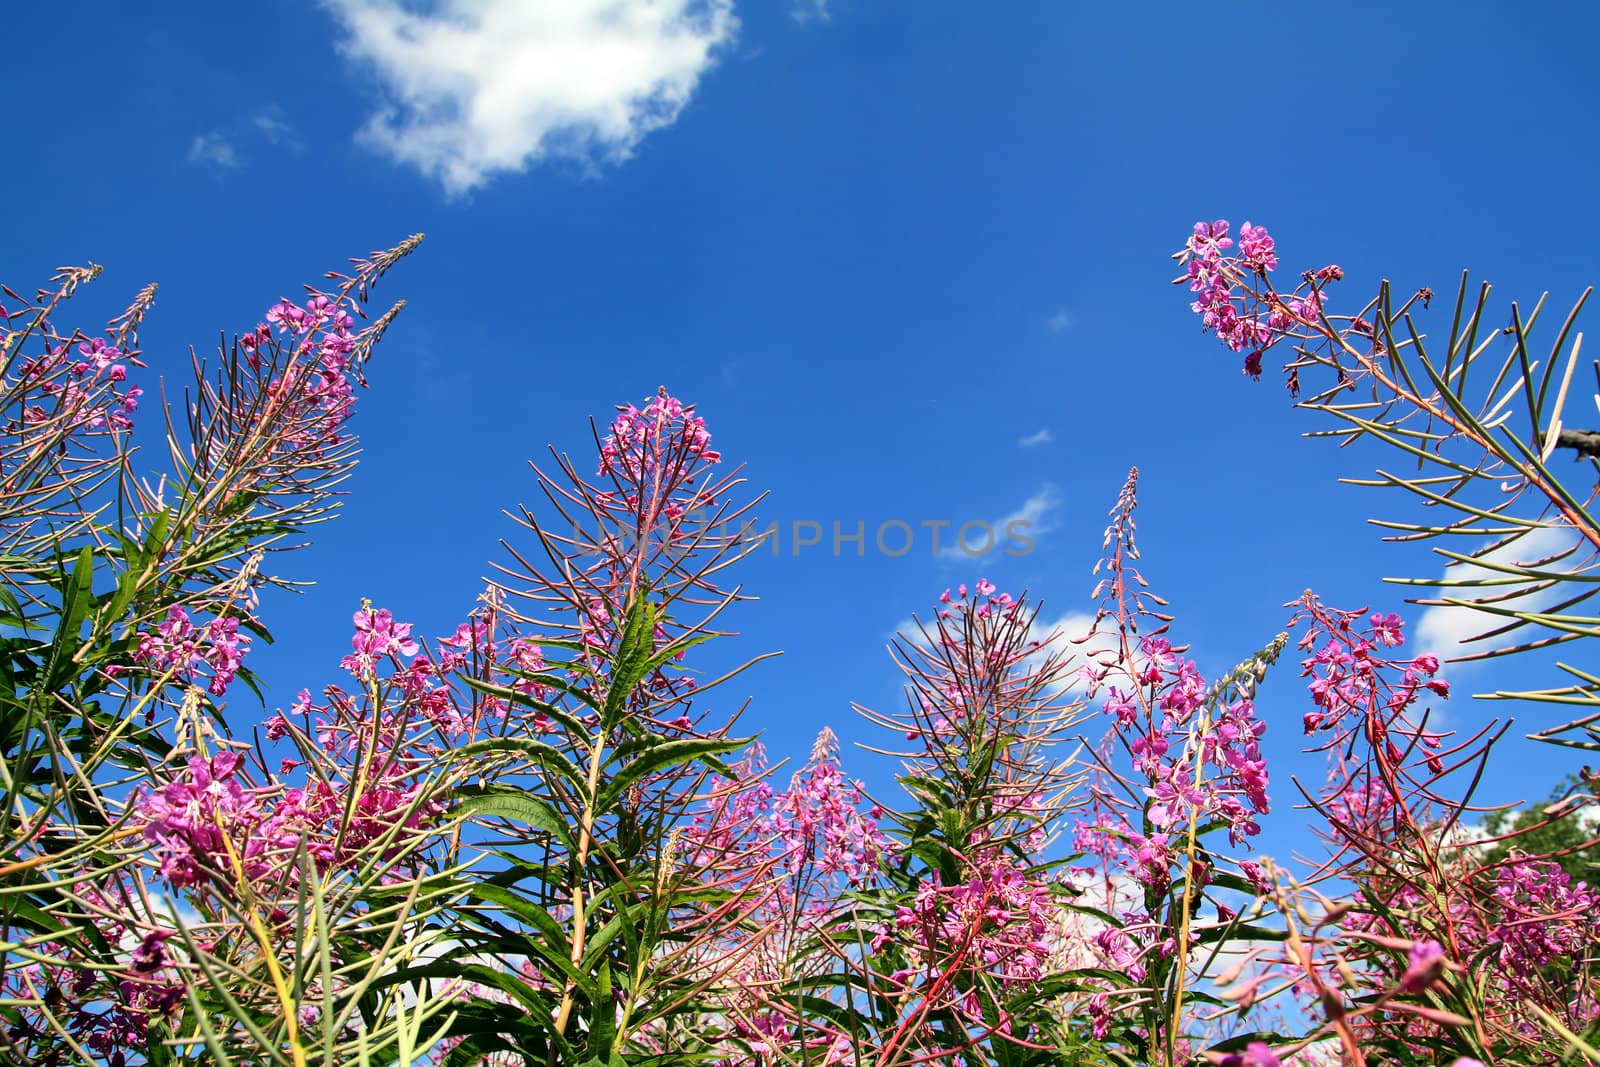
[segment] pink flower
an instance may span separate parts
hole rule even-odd
[[[1224,1056],[1219,1061],[1220,1067],[1282,1067],[1282,1062],[1268,1045],[1262,1042],[1249,1042],[1243,1053],[1235,1053]]]
[[[1233,240],[1227,237],[1229,226],[1228,220],[1217,220],[1211,223],[1199,222],[1194,224],[1193,233],[1188,242],[1189,250],[1198,256],[1214,255],[1233,246]]]
[[[282,300],[267,311],[266,316],[267,322],[277,326],[280,331],[287,332],[291,330],[298,332],[304,332],[305,312],[288,300]]]
[[[694,414],[692,407],[663,391],[641,410],[630,404],[620,408],[601,447],[600,475],[619,474],[632,484],[643,485],[657,470],[679,466],[686,459],[710,466],[721,461],[720,454],[709,447],[710,437],[703,419]]]
[[[134,659],[157,672],[170,673],[174,679],[185,684],[193,684],[202,668],[210,668],[211,676],[208,691],[214,696],[222,696],[236,676],[251,645],[251,637],[238,634],[239,620],[234,618],[213,619],[201,627],[194,626],[188,613],[182,606],[172,605],[154,632],[141,633]]]
[[[1278,262],[1275,252],[1275,243],[1265,227],[1257,227],[1246,221],[1241,226],[1239,247],[1241,260],[1250,268],[1263,273],[1276,269]]]
[[[1373,633],[1379,644],[1388,647],[1397,647],[1403,643],[1403,623],[1399,615],[1394,613],[1373,613],[1370,618]]]
[[[1447,963],[1443,946],[1433,940],[1420,940],[1413,943],[1409,951],[1408,965],[1400,981],[1400,991],[1407,993],[1415,993],[1423,991],[1433,985],[1443,973]]]
[[[387,656],[412,657],[420,651],[420,644],[410,636],[412,623],[396,623],[388,609],[363,609],[353,614],[355,633],[352,638],[353,655],[345,658],[344,667],[359,675],[371,668],[377,660]]]
[[[772,797],[771,812],[766,818],[766,828],[774,837],[791,875],[798,876],[808,869],[819,875],[842,874],[851,886],[866,885],[876,877],[880,859],[893,850],[892,842],[879,832],[876,819],[860,810],[867,802],[862,787],[843,776],[839,763],[838,742],[830,730],[824,729],[818,736],[808,765],[795,775],[788,792]]]

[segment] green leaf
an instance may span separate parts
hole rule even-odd
[[[475,1000],[456,1009],[456,1018],[447,1029],[445,1036],[466,1037],[443,1062],[448,1067],[478,1067],[486,1055],[495,1052],[512,1052],[521,1055],[525,1064],[544,1063],[550,1041],[557,1040],[547,1020],[533,1020],[519,1005],[507,1005],[481,1000]],[[571,1062],[564,1056],[554,1061],[558,1063]]]
[[[58,625],[41,688],[52,693],[62,689],[76,672],[76,666],[72,660],[91,601],[90,595],[93,577],[93,554],[90,546],[84,546],[77,555],[73,569],[62,585],[62,603]]]
[[[588,1036],[590,1049],[594,1052],[596,1059],[602,1062],[611,1060],[616,1037],[615,1024],[616,1005],[613,1001],[610,965],[608,961],[601,961],[595,983],[595,995],[591,1003],[590,1025]]]
[[[547,743],[527,738],[491,738],[463,746],[453,751],[451,758],[457,760],[466,760],[478,756],[501,755],[519,755],[529,758],[557,774],[568,782],[582,795],[588,795],[588,785],[585,777],[566,757],[562,752]]]
[[[571,713],[550,703],[520,692],[510,687],[471,678],[464,678],[469,688],[517,706],[527,707],[545,714],[559,722],[574,734],[583,735],[587,733],[581,721]],[[598,705],[589,693],[554,675],[516,672],[518,677],[568,694],[591,708],[598,710]]]
[[[657,623],[656,609],[649,599],[649,584],[642,581],[628,609],[618,650],[613,666],[609,689],[601,714],[601,729],[608,733],[618,724],[636,687],[648,675],[648,666],[654,647],[654,634]]]
[[[546,800],[526,790],[506,785],[492,785],[483,787],[466,786],[458,789],[456,794],[461,797],[456,807],[457,813],[471,817],[493,817],[519,821],[531,827],[548,832],[569,850],[576,850],[567,822]]]
[[[537,959],[568,978],[586,996],[593,996],[593,979],[575,967],[569,959],[568,934],[543,906],[528,900],[504,887],[490,884],[480,884],[471,889],[471,897],[499,907],[537,932],[543,938],[531,936],[528,932],[505,933],[517,939],[512,954],[521,953]]]
[[[1211,1045],[1207,1051],[1225,1054],[1229,1053],[1242,1052],[1248,1044],[1255,1042],[1265,1043],[1270,1045],[1285,1041],[1284,1036],[1275,1032],[1260,1031],[1236,1035]]]
[[[1204,944],[1225,940],[1239,939],[1246,940],[1282,941],[1288,937],[1287,932],[1254,924],[1240,923],[1231,923],[1225,926],[1212,927],[1198,931],[1195,936],[1197,943]]]
[[[612,943],[625,927],[631,927],[635,921],[628,913],[627,904],[620,904],[620,913],[611,918],[592,934],[586,944],[581,968],[592,972],[599,968],[608,967],[606,956]]]
[[[642,753],[622,767],[605,786],[596,804],[597,812],[606,813],[637,782],[645,776],[667,768],[734,751],[749,744],[751,739],[701,738],[685,738],[665,742]]]

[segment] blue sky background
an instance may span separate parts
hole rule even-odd
[[[268,604],[278,645],[251,653],[276,705],[333,680],[361,596],[441,636],[469,610],[510,523],[499,510],[535,498],[526,462],[548,443],[587,456],[589,419],[665,385],[700,408],[721,450],[772,496],[764,515],[824,523],[996,519],[1048,498],[1047,529],[1026,558],[935,559],[925,538],[904,558],[833,556],[830,546],[750,560],[742,577],[761,601],[737,611],[738,653],[784,650],[743,685],[774,755],[802,755],[822,725],[869,740],[848,702],[892,707],[899,688],[883,647],[891,629],[950,585],[979,576],[1044,597],[1047,618],[1087,611],[1105,518],[1130,464],[1141,467],[1144,574],[1170,601],[1205,670],[1227,667],[1273,637],[1302,588],[1343,606],[1401,607],[1381,575],[1438,572],[1420,553],[1380,543],[1369,514],[1407,515],[1409,504],[1333,483],[1370,472],[1373,456],[1296,438],[1314,422],[1199,331],[1168,257],[1199,217],[1270,225],[1288,276],[1330,261],[1345,267],[1344,308],[1363,305],[1382,277],[1451,294],[1463,266],[1491,279],[1502,296],[1567,304],[1596,277],[1594,12],[1585,4],[1354,3],[1331,10],[1262,5],[740,3],[719,26],[705,62],[665,49],[677,96],[649,132],[608,126],[628,104],[580,54],[545,81],[572,121],[543,130],[532,118],[417,146],[449,129],[391,119],[389,149],[360,131],[409,92],[517,91],[494,60],[428,77],[438,54],[398,65],[366,19],[393,17],[384,0],[165,5],[155,19],[120,4],[28,5],[7,12],[5,280],[18,289],[42,283],[59,262],[107,265],[74,319],[90,329],[150,279],[163,286],[144,342],[150,377],[182,374],[187,348],[254,324],[269,303],[352,256],[426,230],[427,244],[377,291],[409,305],[372,367],[358,422],[367,450],[343,518],[292,565],[319,584],[306,597]],[[1487,792],[1498,801],[1539,795],[1575,758],[1511,743]],[[1287,808],[1292,760],[1305,700],[1297,683],[1267,689],[1278,810]],[[1495,708],[1456,698],[1451,721],[1477,725]],[[1452,672],[1462,693],[1488,688],[1492,668]],[[1291,818],[1265,840],[1276,849],[1299,843]],[[526,165],[494,170],[481,161],[521,148]],[[864,754],[850,768],[883,781]]]

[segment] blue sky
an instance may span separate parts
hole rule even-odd
[[[526,462],[548,443],[583,454],[589,419],[665,385],[700,408],[721,450],[771,496],[765,515],[823,524],[823,547],[749,561],[737,652],[785,651],[747,677],[750,717],[775,754],[802,755],[822,724],[862,740],[848,702],[893,706],[898,688],[883,646],[893,627],[954,583],[982,576],[1044,598],[1047,618],[1086,611],[1105,518],[1130,464],[1141,467],[1144,573],[1172,603],[1204,669],[1234,664],[1281,628],[1285,603],[1310,586],[1338,605],[1400,608],[1381,575],[1437,572],[1437,563],[1377,540],[1370,513],[1405,514],[1405,503],[1333,483],[1369,471],[1374,457],[1295,437],[1313,424],[1272,380],[1252,384],[1197,326],[1167,258],[1199,217],[1270,225],[1288,272],[1338,261],[1348,305],[1364,304],[1381,277],[1451,293],[1462,266],[1492,279],[1503,296],[1568,302],[1597,275],[1592,43],[1597,19],[1585,4],[1549,4],[1508,15],[1499,3],[1350,4],[1327,10],[1275,5],[737,3],[672,19],[597,20],[575,0],[560,20],[517,19],[510,4],[409,4],[408,39],[389,0],[163,5],[157,21],[117,4],[29,5],[8,13],[6,282],[39,285],[57,263],[96,260],[108,269],[77,310],[87,328],[151,279],[163,286],[144,342],[151,375],[181,373],[188,344],[205,347],[346,258],[426,230],[428,243],[378,290],[409,305],[373,365],[358,424],[368,449],[345,513],[293,566],[319,583],[305,598],[268,604],[278,644],[251,654],[277,704],[333,680],[361,596],[437,635],[452,631],[513,528],[499,511],[535,497]],[[996,520],[1030,507],[1041,532],[1027,557],[937,558],[923,535],[905,557],[832,555],[830,523]],[[1510,749],[1490,790],[1497,800],[1537,795],[1569,762],[1547,746]],[[1280,808],[1304,702],[1296,685],[1268,688]],[[1492,709],[1455,699],[1452,722],[1479,723]],[[1483,668],[1454,674],[1463,692],[1487,687]]]

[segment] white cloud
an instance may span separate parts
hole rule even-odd
[[[829,9],[829,0],[794,0],[791,9],[791,16],[795,21],[803,24],[812,21],[828,22],[832,19]]]
[[[1442,659],[1489,650],[1495,646],[1490,641],[1463,643],[1476,636],[1503,626],[1509,619],[1466,607],[1444,605],[1428,607],[1419,615],[1412,629],[1412,642],[1419,653],[1430,653]],[[1488,563],[1511,564],[1534,564],[1574,545],[1573,531],[1563,528],[1540,528],[1531,531],[1510,545],[1483,557]],[[1548,606],[1559,597],[1559,590],[1552,589],[1499,602],[1496,606],[1524,610],[1532,610]],[[1490,568],[1465,564],[1457,564],[1446,568],[1446,576],[1452,579],[1493,579],[1510,577]],[[1463,599],[1493,595],[1509,587],[1462,588],[1437,589],[1435,596]],[[1555,564],[1556,569],[1569,569],[1574,561]]]
[[[1022,437],[1018,441],[1019,447],[1030,448],[1052,443],[1054,439],[1052,431],[1047,428],[1043,428],[1035,432]]]
[[[914,617],[906,617],[892,627],[885,636],[890,641],[901,638],[917,643],[924,643],[923,633],[924,627],[931,633],[933,629],[933,622],[921,623]]]
[[[252,117],[251,124],[270,145],[283,147],[295,152],[301,151],[304,146],[296,128],[284,115],[280,108],[273,107]]]
[[[953,542],[940,549],[939,556],[944,559],[965,560],[984,558],[1001,549],[1016,555],[1025,555],[1032,550],[1037,538],[1055,528],[1055,519],[1061,504],[1060,496],[1055,484],[1047,483],[1015,510],[990,522],[975,521],[952,526],[949,532]],[[965,541],[960,537],[964,528],[968,531]]]
[[[1082,676],[1083,669],[1097,662],[1096,653],[1113,653],[1118,649],[1115,634],[1100,633],[1090,637],[1095,622],[1094,615],[1081,612],[1067,612],[1053,619],[1034,617],[1027,639],[1041,641],[1041,648],[1024,659],[1022,669],[1028,671],[1041,670],[1050,654],[1071,656],[1070,668],[1055,689],[1056,695],[1075,696],[1087,690],[1087,679]],[[896,624],[886,636],[890,640],[898,639],[925,648],[938,641],[938,619],[931,613],[923,618],[907,617]]]
[[[1035,619],[1030,629],[1030,639],[1049,641],[1053,638],[1064,643],[1066,647],[1077,650],[1081,659],[1084,646],[1065,644],[1069,640],[1085,638],[1092,628],[1094,619],[1092,615],[1080,612],[1068,612],[1053,620]],[[930,616],[921,620],[915,617],[905,617],[891,629],[887,636],[907,638],[918,643],[925,643],[925,635],[937,634],[937,620]],[[1088,648],[1100,647],[1103,643],[1099,638],[1089,643]]]
[[[450,194],[468,193],[498,172],[518,171],[547,158],[562,158],[589,164],[625,160],[646,134],[675,122],[720,48],[732,40],[738,27],[730,0],[441,0],[424,10],[402,0],[324,0],[350,33],[341,50],[371,66],[392,102],[370,118],[360,137],[378,150],[439,180]]]
[[[1072,324],[1072,319],[1065,310],[1057,310],[1047,321],[1048,328],[1053,332],[1062,332],[1068,329]]]
[[[231,143],[220,134],[216,133],[196,134],[191,143],[187,157],[191,163],[229,169],[237,168],[240,164],[238,155]]]
[[[1105,668],[1120,656],[1120,642],[1115,631],[1106,627],[1095,633],[1095,615],[1081,612],[1067,612],[1051,621],[1036,619],[1033,625],[1033,638],[1047,643],[1048,650],[1071,653],[1073,668],[1064,679],[1063,692],[1074,695],[1087,691],[1088,681],[1083,672],[1094,666]]]

